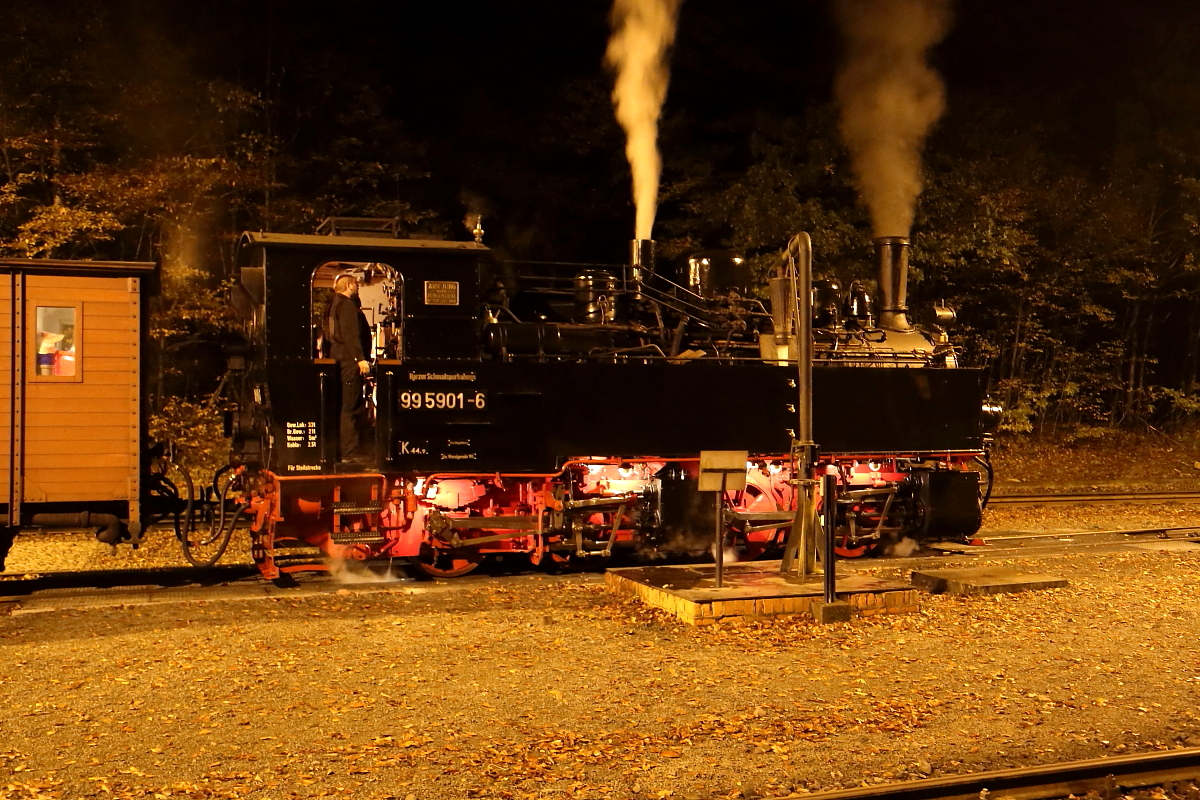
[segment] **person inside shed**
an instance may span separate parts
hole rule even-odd
[[[338,362],[341,379],[340,446],[341,461],[349,466],[364,467],[373,462],[373,448],[364,442],[367,426],[364,396],[364,378],[370,371],[371,331],[358,300],[359,282],[352,274],[341,274],[335,281],[333,298],[326,315],[325,338],[330,344],[329,356]]]
[[[57,353],[59,349],[59,343],[65,338],[63,333],[52,333],[44,330],[40,332],[37,355],[37,364],[38,374],[42,376],[49,376],[54,374],[54,367]]]
[[[53,374],[57,376],[70,377],[75,376],[75,325],[63,325],[61,329],[63,336],[57,346],[57,350],[54,355]]]

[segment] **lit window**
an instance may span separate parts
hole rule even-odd
[[[77,375],[76,316],[76,307],[36,306],[36,324],[37,338],[34,344],[36,348],[36,375],[43,377],[55,376],[62,377],[73,377]]]

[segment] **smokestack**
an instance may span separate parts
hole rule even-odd
[[[912,326],[907,317],[907,277],[909,261],[910,241],[907,237],[891,236],[874,238],[878,269],[879,295],[879,328],[900,331],[911,331]]]
[[[640,290],[642,285],[650,280],[655,271],[655,241],[647,239],[635,239],[631,241],[630,270],[630,279],[634,284],[633,289],[636,296],[640,297]]]

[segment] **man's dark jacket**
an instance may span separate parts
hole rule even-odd
[[[330,343],[329,356],[341,362],[357,362],[366,360],[371,346],[370,328],[356,298],[352,299],[341,294],[335,294],[328,310],[325,334]]]

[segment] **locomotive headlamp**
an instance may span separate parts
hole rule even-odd
[[[939,301],[926,308],[921,316],[921,320],[925,325],[945,328],[953,325],[956,321],[956,314],[955,310],[944,303],[944,301]]]
[[[981,426],[984,432],[989,433],[995,432],[1000,424],[1003,413],[1003,406],[997,401],[990,398],[986,398],[983,403],[981,410]]]
[[[934,305],[934,312],[936,324],[943,326],[947,326],[956,322],[956,312],[950,307],[943,304]]]

